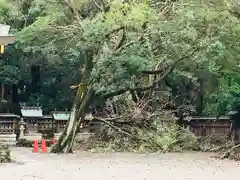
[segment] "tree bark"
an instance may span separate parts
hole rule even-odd
[[[4,84],[2,82],[1,87],[2,91],[1,92],[1,98],[4,99],[4,92],[5,88],[4,90]]]
[[[197,102],[196,111],[198,116],[201,116],[204,109],[204,82],[202,78],[200,78],[199,81],[200,86],[197,97]]]
[[[86,114],[92,102],[93,98],[95,95],[93,88],[93,84],[91,81],[91,73],[93,66],[94,51],[91,48],[86,51],[86,57],[85,61],[83,74],[82,79],[82,83],[79,84],[78,87],[77,93],[74,101],[73,106],[70,117],[64,131],[59,138],[56,144],[52,147],[51,152],[54,153],[71,153],[72,151],[73,142],[74,142],[77,132],[79,129],[81,123],[85,117]]]
[[[75,100],[75,102],[73,108],[71,112],[70,118],[67,125],[56,144],[51,150],[52,153],[71,153],[72,151],[73,142],[74,142],[77,132],[82,121],[84,119],[87,112],[89,108],[94,95],[94,92],[92,87],[91,85],[82,97],[79,97],[80,93],[79,93],[77,93]],[[80,86],[78,92],[80,92],[79,91],[81,87]]]

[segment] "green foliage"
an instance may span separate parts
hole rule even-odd
[[[47,51],[49,55],[57,53],[53,49],[62,47],[58,42],[60,36],[62,44],[67,39],[76,38],[76,46],[82,49],[95,48],[99,53],[95,54],[96,58],[92,73],[92,78],[95,84],[95,88],[98,94],[102,94],[118,90],[120,88],[126,88],[141,82],[133,82],[132,78],[139,76],[141,71],[145,69],[151,69],[161,60],[163,64],[168,63],[172,63],[182,58],[191,47],[198,36],[197,31],[193,37],[193,32],[193,26],[196,24],[190,24],[186,27],[184,20],[180,20],[178,25],[174,24],[177,19],[171,19],[167,22],[162,20],[162,16],[158,17],[156,10],[143,1],[134,1],[130,4],[117,1],[113,1],[110,5],[109,11],[105,13],[98,12],[93,19],[88,18],[82,19],[79,26],[76,22],[67,22],[64,26],[57,21],[56,22],[54,17],[48,15],[40,18],[32,25],[24,29],[19,35],[21,42],[26,43],[31,46],[37,42],[35,45],[41,47],[45,53],[46,48],[43,45],[51,46],[51,51]],[[125,39],[122,46],[115,49],[107,46],[109,39],[108,35],[113,35],[112,32],[121,27],[125,28],[124,33]],[[157,45],[162,49],[157,48],[153,53],[154,41],[157,38],[163,42]],[[181,38],[183,34],[178,33],[182,32],[186,35],[186,40]],[[61,13],[57,11],[57,17],[61,17]],[[176,11],[176,18],[181,15]],[[118,41],[121,36],[116,36]],[[113,39],[110,36],[110,41]],[[114,43],[116,45],[116,39]]]
[[[55,49],[49,42],[49,46],[45,46],[46,48],[42,46],[26,46],[18,41],[12,45],[8,45],[3,56],[1,54],[0,82],[9,85],[10,88],[12,84],[17,85],[18,91],[18,101],[28,103],[26,104],[36,106],[38,103],[43,106],[44,113],[49,113],[55,109],[61,110],[70,109],[72,102],[74,92],[69,89],[69,86],[79,81],[80,74],[79,69],[81,65],[81,61],[79,61],[81,54],[79,51],[68,49],[69,54],[64,54],[60,53],[61,49],[57,47]],[[45,39],[45,37],[41,37],[40,34],[36,34],[32,31],[27,31],[28,27],[33,27],[32,24],[39,19],[40,22],[47,24],[46,20],[41,21],[41,18],[47,15],[55,10],[56,2],[47,1],[49,2],[35,0],[23,0],[19,1],[5,1],[0,3],[0,23],[11,25],[11,33],[14,33],[18,39],[18,33],[22,31],[29,33],[29,37],[35,35],[39,37],[39,39],[27,39],[27,36],[22,39],[24,42],[32,40],[36,42]],[[40,69],[40,81],[36,83],[33,83],[33,76],[31,73],[31,67],[34,65],[39,65]],[[51,20],[55,22],[61,20],[65,21],[65,17],[61,18],[53,13],[51,13]],[[63,9],[58,9],[57,7],[58,12],[64,12]],[[66,46],[62,42],[62,47]],[[52,52],[52,56],[48,55]],[[36,92],[36,86],[38,87]]]
[[[5,84],[17,84],[19,81],[20,80],[19,69],[13,66],[9,65],[3,65],[1,62],[0,67],[1,65],[0,74],[0,81]]]
[[[197,1],[184,1],[184,6],[181,1],[165,3],[161,3],[153,1],[135,0],[130,3],[115,0],[107,1],[96,1],[97,5],[91,1],[73,1],[69,4],[61,0],[42,1],[38,0],[7,1],[1,0],[0,11],[0,22],[11,25],[18,38],[18,42],[11,51],[12,53],[17,51],[18,59],[11,57],[8,62],[2,62],[1,81],[11,84],[15,84],[24,79],[24,84],[29,84],[31,77],[28,73],[32,64],[40,64],[43,70],[41,82],[42,88],[40,92],[32,92],[26,96],[34,97],[32,101],[38,101],[44,106],[51,104],[47,109],[51,109],[55,106],[63,108],[62,104],[71,104],[68,99],[69,87],[72,83],[80,82],[82,69],[86,61],[94,60],[90,79],[98,95],[103,95],[123,89],[146,86],[151,83],[141,71],[155,69],[158,63],[162,69],[170,64],[174,64],[174,69],[167,77],[172,85],[171,89],[186,89],[185,94],[193,94],[185,100],[197,106],[199,79],[204,80],[204,109],[203,114],[210,115],[224,114],[239,101],[239,46],[240,26],[238,1],[233,0],[228,2],[221,0],[212,2],[208,1],[201,3]],[[188,81],[194,87],[190,90],[186,88]],[[89,49],[93,50],[91,58],[86,55]],[[54,91],[54,95],[47,92],[50,88]]]
[[[140,139],[138,140],[130,137],[120,133],[114,132],[113,134],[109,135],[110,139],[102,139],[96,138],[91,141],[84,144],[81,142],[79,142],[83,144],[81,147],[87,150],[95,152],[97,151],[114,152],[122,152],[126,151],[131,152],[177,152],[185,150],[192,150],[196,149],[197,145],[197,140],[195,136],[191,132],[186,129],[181,128],[174,123],[170,122],[163,122],[163,123],[158,120],[153,123],[151,128],[141,129],[135,127],[131,129],[131,133],[135,132],[133,133]],[[101,132],[104,134],[104,131]],[[105,136],[101,136],[104,138]]]

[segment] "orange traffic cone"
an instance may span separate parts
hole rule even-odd
[[[45,153],[47,152],[46,141],[44,138],[42,141],[42,152]]]
[[[33,148],[33,152],[37,153],[38,151],[38,140],[34,140]]]

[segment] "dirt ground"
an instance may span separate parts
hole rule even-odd
[[[177,153],[157,155],[155,154],[133,154],[127,153],[105,154],[82,152],[69,155],[41,154],[36,154],[31,152],[31,149],[21,148],[13,148],[13,155],[18,163],[0,165],[0,180],[78,180],[83,178],[89,180],[155,180],[159,179],[166,180],[232,180],[238,178],[240,175],[240,164],[236,162],[227,160],[219,160],[211,158],[211,154],[199,153]]]

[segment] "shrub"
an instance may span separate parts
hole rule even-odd
[[[6,163],[11,162],[11,152],[8,146],[0,145],[0,163]]]

